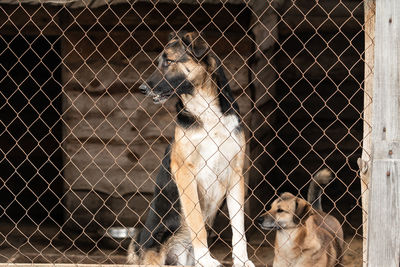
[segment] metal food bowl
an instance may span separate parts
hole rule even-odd
[[[104,238],[101,239],[101,243],[107,247],[110,248],[115,249],[119,247],[121,247],[125,249],[127,249],[132,239],[137,234],[138,230],[138,228],[130,227],[124,227],[114,226],[116,227],[111,227],[106,230],[104,230],[98,233]]]
[[[117,227],[112,227],[108,228],[105,234],[106,236],[117,239],[133,238],[139,229],[132,227],[119,227],[115,226]]]

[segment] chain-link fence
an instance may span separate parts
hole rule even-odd
[[[0,149],[1,153],[0,194],[0,262],[21,263],[125,263],[130,237],[142,228],[152,199],[156,176],[168,144],[172,142],[176,118],[175,99],[170,99],[162,105],[153,104],[152,99],[141,94],[138,87],[156,69],[157,57],[167,43],[169,32],[192,31],[200,33],[214,54],[221,60],[234,97],[239,105],[242,123],[246,137],[246,152],[244,173],[246,184],[245,219],[249,256],[256,265],[272,264],[274,253],[274,232],[261,230],[256,220],[282,192],[290,192],[305,199],[311,177],[319,170],[328,166],[335,178],[323,189],[323,210],[338,219],[344,231],[343,266],[362,266],[363,247],[361,192],[357,161],[362,152],[363,135],[364,85],[364,6],[361,0],[321,1],[300,0],[244,1],[201,1],[195,0],[150,2],[144,1],[12,1],[2,0],[0,6],[0,99],[1,112]],[[231,264],[231,234],[227,209],[224,202],[208,232],[208,244],[213,255],[224,264]]]

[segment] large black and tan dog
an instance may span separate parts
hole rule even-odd
[[[244,224],[244,180],[242,175],[245,153],[245,139],[240,119],[238,106],[235,102],[220,62],[200,36],[194,33],[181,33],[171,36],[170,40],[159,57],[157,70],[139,87],[142,92],[153,98],[153,103],[162,103],[175,94],[178,98],[177,107],[177,122],[172,145],[168,148],[156,181],[154,196],[144,228],[132,242],[128,254],[128,262],[136,264],[171,264],[205,266],[217,266],[222,265],[211,256],[207,243],[206,226],[211,224],[222,202],[226,199],[232,230],[232,256],[234,266],[242,266],[253,267],[254,265],[248,258]]]
[[[327,169],[323,169],[316,174],[310,184],[307,201],[301,198],[296,197],[292,194],[287,192],[283,194],[271,204],[271,208],[266,214],[258,219],[261,228],[268,230],[277,230],[274,249],[275,255],[273,265],[275,267],[329,267],[340,266],[343,248],[343,231],[341,226],[336,218],[323,212],[321,202],[322,186],[328,183],[331,179],[331,172]]]

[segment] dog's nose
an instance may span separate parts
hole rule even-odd
[[[261,216],[256,219],[256,220],[259,225],[263,224],[264,220],[265,219]]]
[[[147,94],[149,90],[149,87],[144,83],[139,86],[139,90],[142,92],[140,93]]]

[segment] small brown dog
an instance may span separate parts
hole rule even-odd
[[[343,231],[340,224],[336,218],[323,212],[320,198],[322,193],[322,189],[321,185],[327,184],[331,179],[331,172],[327,169],[323,169],[314,176],[309,188],[308,195],[308,201],[297,197],[290,193],[286,192],[273,202],[270,210],[257,219],[262,229],[269,230],[277,230],[274,251],[275,255],[273,263],[273,267],[306,267],[310,266],[317,267],[327,267],[340,266],[343,247]]]

